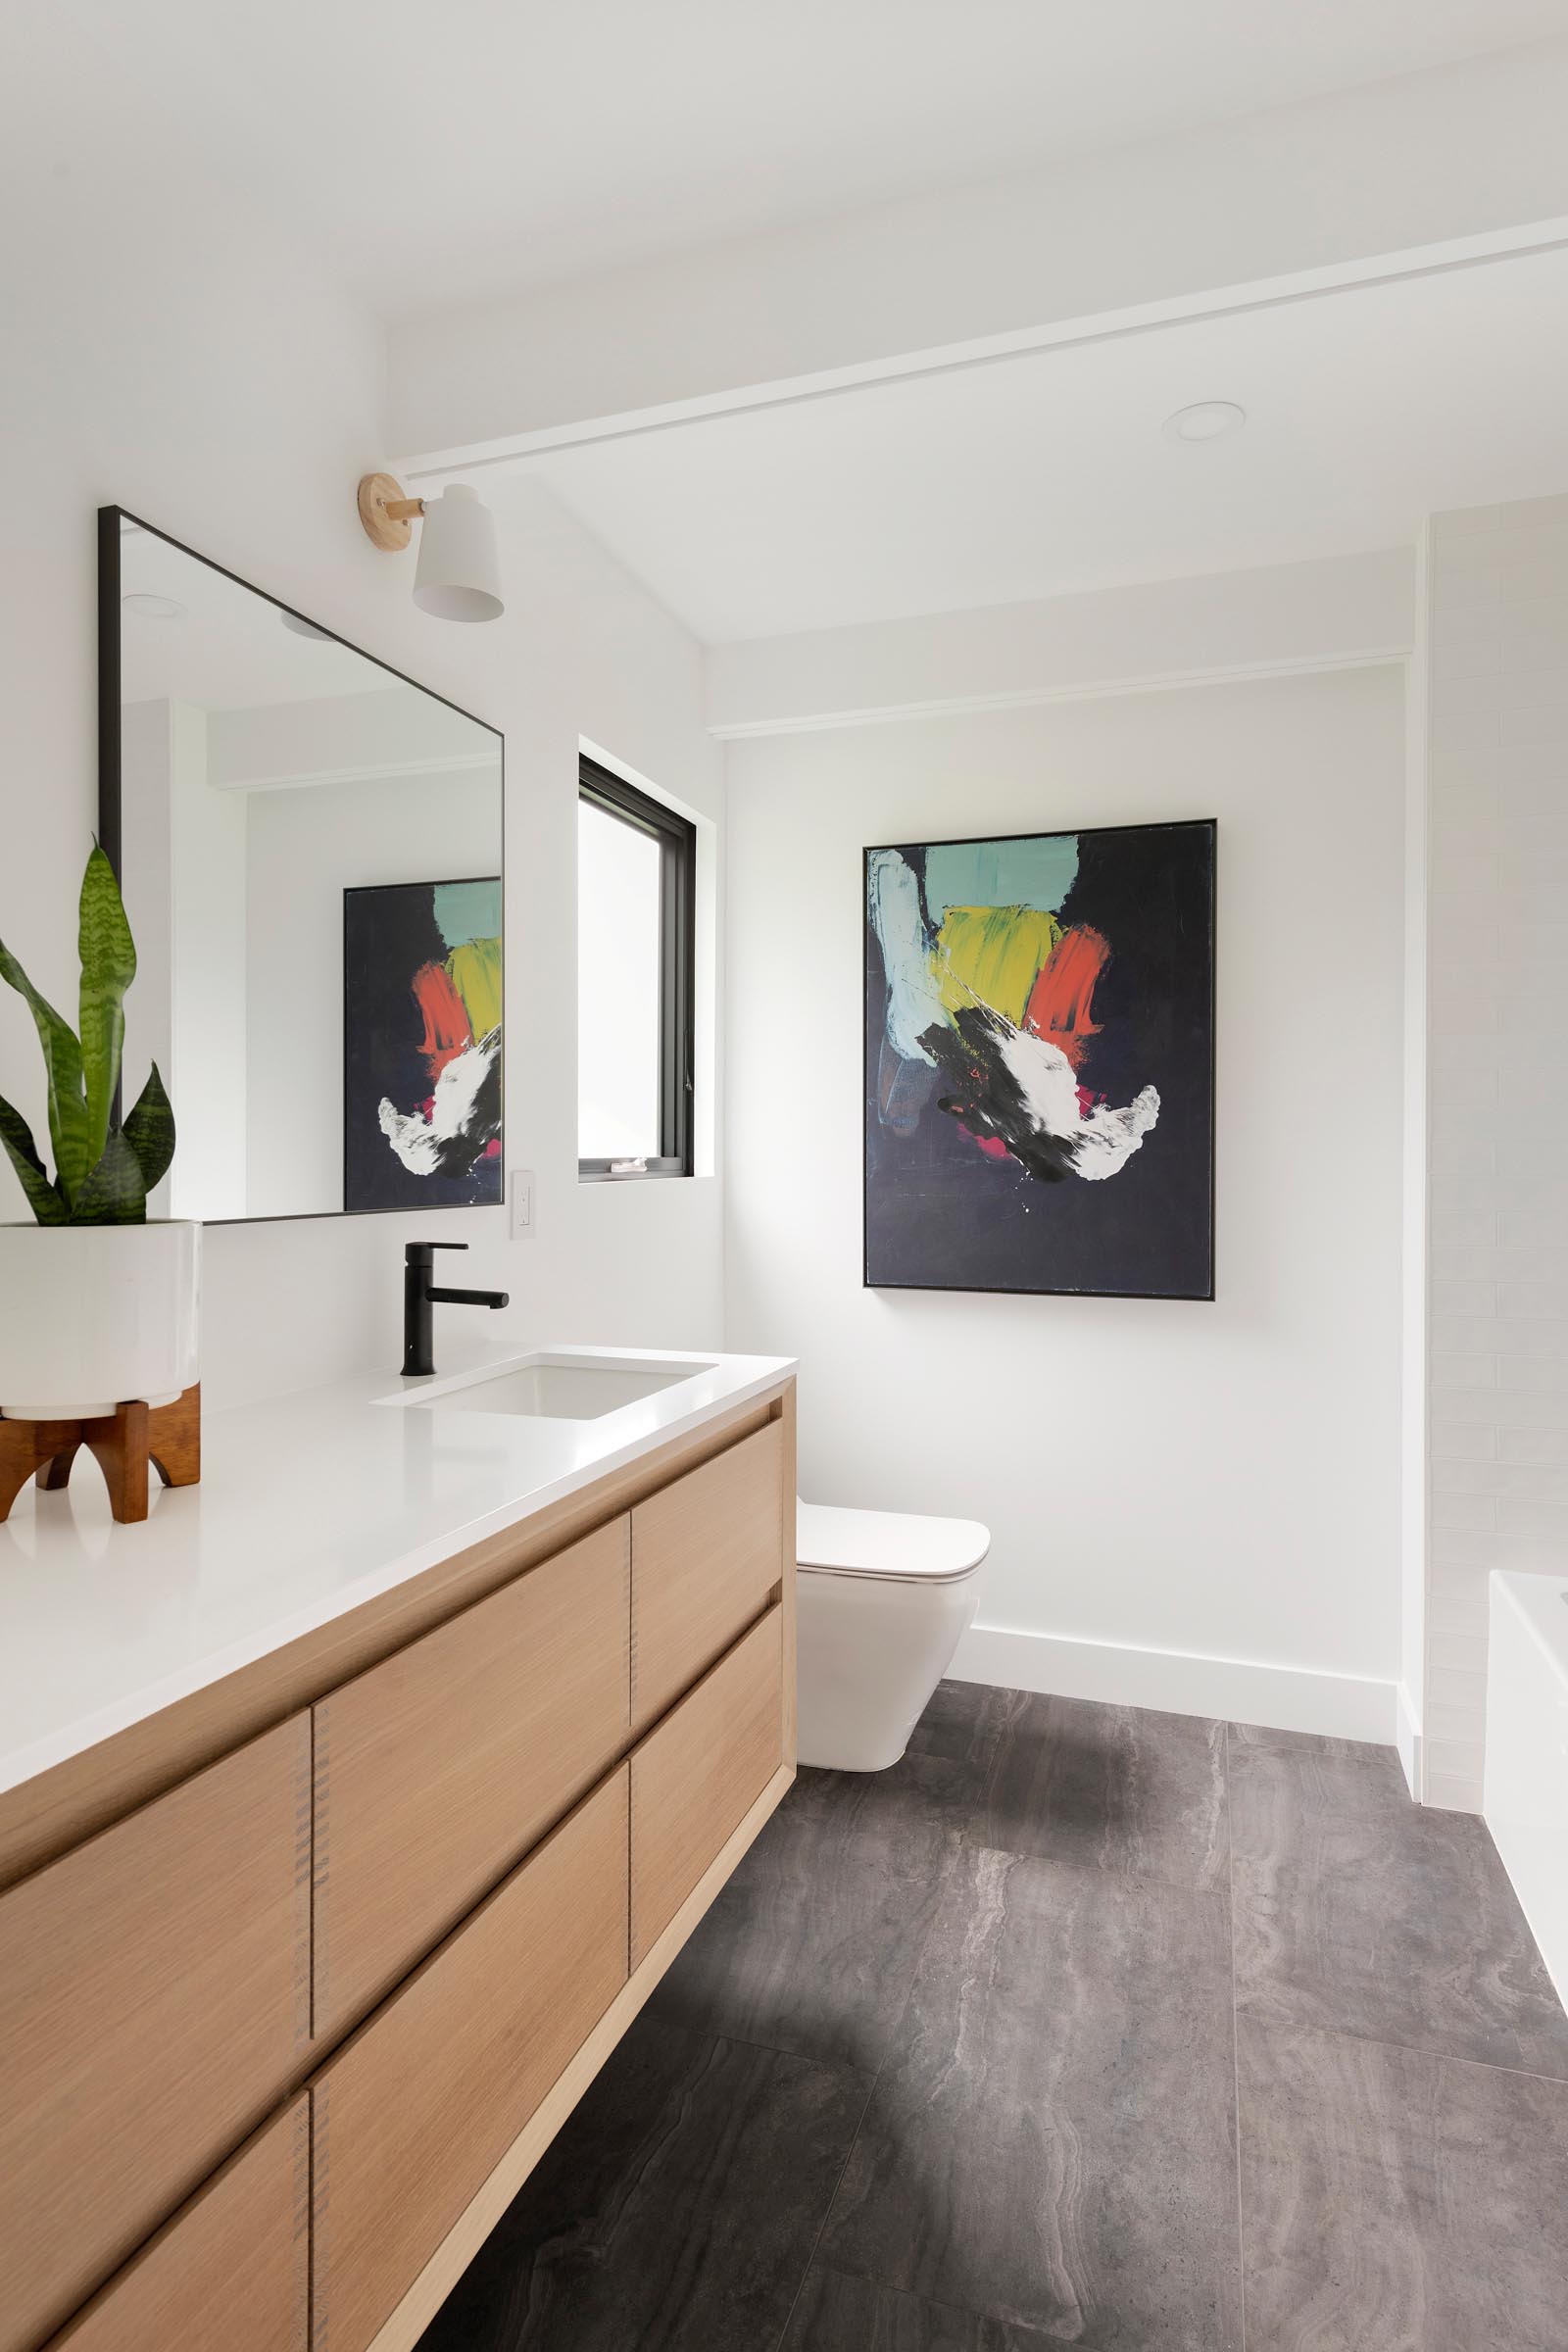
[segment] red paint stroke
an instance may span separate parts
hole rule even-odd
[[[1065,930],[1038,973],[1025,1009],[1024,1028],[1057,1046],[1074,1069],[1080,1065],[1091,1039],[1101,1031],[1092,1017],[1093,990],[1109,956],[1108,944],[1101,934],[1087,926]]]
[[[499,1137],[491,1137],[487,1143],[482,1156],[489,1158],[500,1158],[502,1147]]]
[[[475,1042],[465,1004],[445,965],[432,961],[416,970],[412,984],[414,997],[424,1021],[424,1034],[418,1050],[425,1055],[432,1086],[449,1063]]]
[[[999,1137],[980,1135],[959,1121],[959,1130],[987,1155],[996,1159],[1007,1158],[1007,1147]]]

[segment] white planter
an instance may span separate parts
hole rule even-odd
[[[0,1411],[15,1419],[76,1419],[108,1414],[121,1402],[141,1399],[156,1405],[178,1396],[198,1379],[200,1224],[172,1220],[135,1225],[63,1227],[0,1224]]]

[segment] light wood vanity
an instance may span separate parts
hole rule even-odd
[[[398,2352],[414,2343],[783,1794],[794,1774],[794,1390],[787,1379],[1,1794],[0,1801],[0,2352]]]

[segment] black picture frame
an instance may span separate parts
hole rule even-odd
[[[506,737],[501,729],[232,569],[116,503],[97,509],[97,648],[98,838],[118,876],[122,879],[123,815],[122,710],[122,532],[127,524],[188,557],[385,672],[389,678],[425,696],[495,737],[500,790],[500,866],[504,900],[506,868]],[[219,1224],[297,1222],[346,1215],[409,1214],[408,1206],[352,1210],[342,1206],[204,1221]],[[445,1203],[426,1203],[419,1213],[438,1213]],[[502,1126],[502,1160],[505,1167],[505,1130]],[[503,987],[507,957],[503,938]],[[170,1074],[176,1088],[179,1073]]]
[[[441,1197],[420,1199],[418,1189],[409,1194],[392,1168],[381,1168],[379,1153],[367,1164],[384,1178],[384,1189],[398,1196],[385,1201],[351,1205],[349,1197],[356,1168],[357,1130],[353,1096],[355,986],[357,976],[352,952],[355,903],[413,892],[433,894],[444,889],[494,885],[500,902],[505,888],[500,874],[439,876],[421,881],[346,885],[343,891],[343,1135],[342,1179],[345,1214],[371,1214],[455,1207],[501,1206],[505,1201],[504,1128],[505,1087],[504,1054],[497,1071],[502,1113],[496,1198],[458,1199],[447,1197],[446,1187],[463,1183],[457,1178],[411,1179],[416,1188],[425,1182],[443,1186]]]
[[[1054,826],[1008,833],[994,832],[864,845],[862,852],[861,888],[862,956],[862,1151],[861,1154],[862,1288],[886,1292],[948,1293],[1037,1298],[1096,1298],[1212,1303],[1217,1296],[1216,1250],[1216,1168],[1218,889],[1217,819],[1160,819],[1111,826]],[[871,859],[885,852],[987,846],[1073,836],[1082,841],[1179,832],[1202,842],[1208,915],[1205,987],[1202,998],[1206,1049],[1201,1060],[1206,1179],[1203,1186],[1205,1277],[1203,1283],[1181,1289],[1029,1282],[894,1280],[872,1267],[872,1122],[876,1101],[872,1061],[872,1019],[873,955],[881,967],[869,906]]]

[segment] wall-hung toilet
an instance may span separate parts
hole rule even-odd
[[[797,1527],[799,1759],[804,1764],[864,1773],[895,1764],[976,1611],[980,1568],[989,1550],[989,1531],[980,1523],[800,1503]]]

